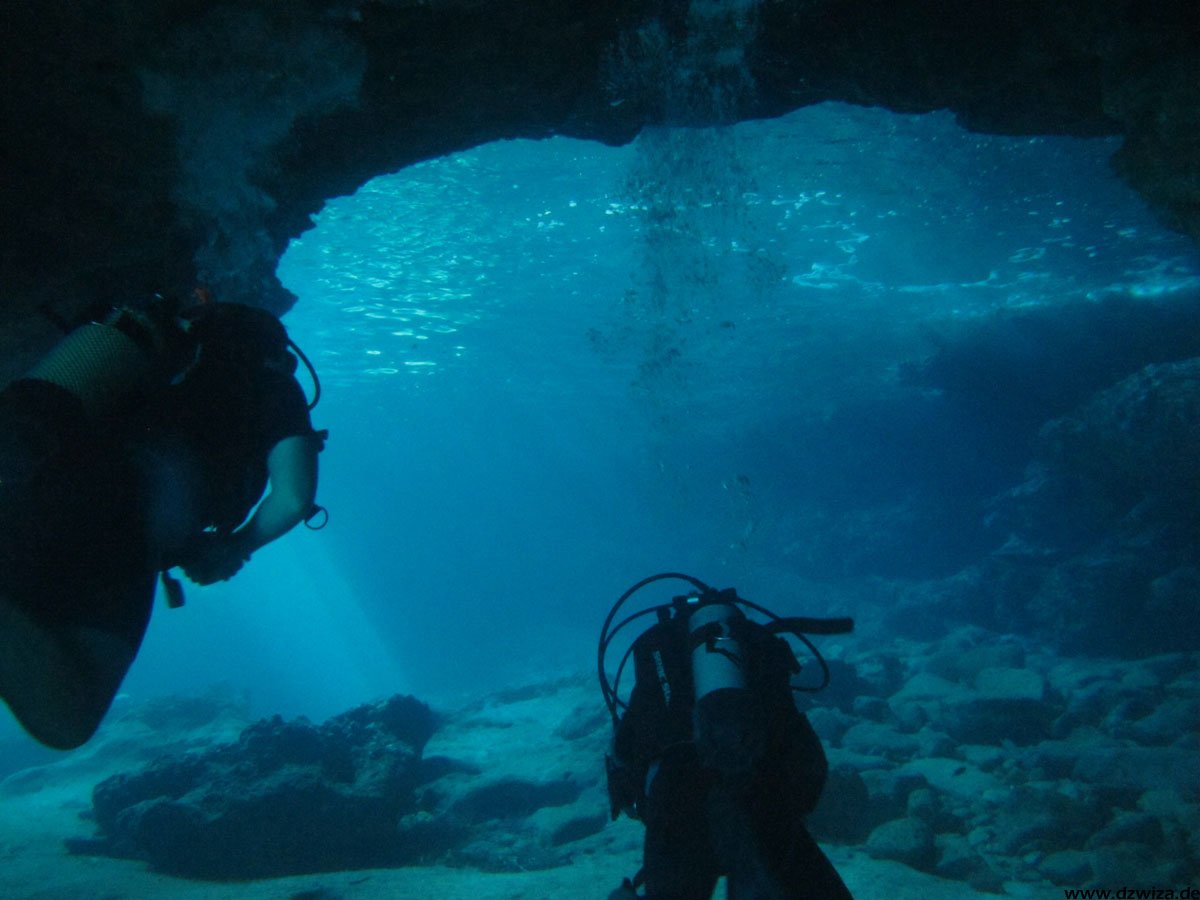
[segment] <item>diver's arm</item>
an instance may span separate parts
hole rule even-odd
[[[316,434],[284,438],[269,452],[267,463],[270,489],[248,521],[234,533],[226,535],[215,532],[204,532],[198,535],[187,558],[181,565],[188,577],[198,584],[205,585],[232,578],[256,550],[286,533],[307,516],[313,507],[317,481],[317,455],[322,444]]]
[[[312,509],[317,487],[318,456],[319,442],[314,435],[286,437],[273,447],[268,456],[269,490],[249,520],[232,537],[243,558],[247,558],[256,550],[283,535],[304,519]]]
[[[181,565],[188,577],[197,584],[206,585],[232,578],[256,550],[286,533],[307,516],[313,507],[317,481],[317,457],[322,441],[316,434],[282,439],[269,453],[267,463],[270,489],[249,520],[236,532],[226,535],[215,532],[204,532],[196,536],[187,558]]]

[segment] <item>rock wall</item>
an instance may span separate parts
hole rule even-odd
[[[679,0],[317,0],[284,4],[261,0],[84,0],[69,5],[14,0],[0,9],[0,32],[5,35],[3,244],[0,355],[6,380],[55,339],[55,329],[42,307],[68,321],[92,303],[133,292],[180,291],[205,281],[222,297],[284,310],[293,300],[273,274],[278,255],[328,197],[351,192],[373,175],[499,138],[569,135],[619,144],[650,123],[772,116],[830,99],[910,111],[952,108],[967,127],[992,133],[1124,134],[1116,168],[1174,227],[1200,238],[1200,146],[1193,128],[1200,112],[1200,9],[1190,0],[1161,0],[1153,5],[1105,0],[987,0],[960,5],[933,0],[787,0],[722,4]],[[687,102],[715,91],[728,102]]]

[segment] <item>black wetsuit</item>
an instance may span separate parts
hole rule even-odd
[[[0,595],[44,627],[96,627],[137,643],[148,617],[154,574],[148,565],[146,521],[140,501],[140,479],[117,428],[88,418],[80,400],[69,391],[44,381],[21,379],[0,390]]]
[[[176,563],[188,539],[207,526],[229,531],[241,523],[264,492],[268,478],[266,461],[272,447],[286,437],[313,433],[303,391],[292,376],[263,368],[211,363],[198,365],[180,384],[166,387],[132,411],[109,420],[91,420],[74,394],[45,381],[22,379],[0,390],[0,594],[46,628],[98,627],[137,648],[148,624],[157,570]]]
[[[635,686],[615,737],[614,754],[628,769],[622,780],[630,795],[613,801],[617,808],[633,803],[646,828],[642,876],[647,900],[709,900],[719,877],[727,875],[731,900],[850,900],[849,891],[805,827],[804,819],[814,808],[826,781],[827,762],[818,737],[793,702],[789,681],[794,658],[784,642],[750,621],[739,638],[747,657],[750,695],[761,711],[762,730],[759,755],[740,772],[722,772],[703,761],[692,732],[692,694],[690,648],[686,619],[678,617],[651,627],[635,644]]]
[[[293,376],[262,367],[248,367],[218,360],[198,366],[183,382],[168,389],[146,412],[144,434],[137,441],[140,452],[166,457],[177,481],[169,493],[178,493],[178,483],[187,483],[192,531],[210,527],[229,532],[241,524],[265,491],[268,481],[267,459],[272,448],[285,438],[314,434],[304,393]]]

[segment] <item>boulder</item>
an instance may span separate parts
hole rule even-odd
[[[874,829],[868,837],[865,847],[867,853],[876,858],[894,860],[923,871],[934,871],[938,855],[933,831],[920,819],[902,818],[885,822]]]
[[[1070,797],[1055,784],[1021,785],[1006,793],[1003,802],[990,818],[990,827],[995,835],[990,848],[1008,856],[1019,856],[1032,852],[1041,853],[1084,849],[1084,844],[1103,826],[1108,812],[1096,799]]]
[[[1169,747],[1152,747],[1124,746],[1116,748],[1083,749],[1074,765],[1073,775],[1076,780],[1130,792],[1135,799],[1146,791],[1156,789],[1174,790],[1185,796],[1197,796],[1200,792],[1200,768],[1196,764],[1196,754],[1192,750]]]
[[[1002,879],[982,854],[978,852],[964,836],[956,834],[938,834],[935,839],[938,857],[934,872],[941,877],[968,883],[978,891],[998,893],[1002,890]]]
[[[1092,854],[1081,850],[1063,850],[1046,854],[1037,865],[1042,876],[1056,885],[1078,885],[1087,883],[1093,877]]]
[[[388,700],[356,708],[317,726],[305,720],[265,719],[246,728],[236,742],[195,753],[161,757],[140,771],[115,775],[97,784],[93,796],[94,818],[102,836],[96,841],[74,842],[74,850],[143,858],[161,872],[195,878],[237,879],[396,864],[414,852],[397,838],[399,816],[416,808],[415,790],[423,779],[421,751],[438,724],[428,706],[409,696],[396,696]]]
[[[874,755],[896,760],[905,760],[915,755],[921,743],[913,736],[903,733],[893,728],[875,722],[865,721],[852,726],[841,736],[841,746],[847,750],[864,754]]]

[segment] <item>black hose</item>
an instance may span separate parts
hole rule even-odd
[[[644,578],[625,591],[612,607],[602,626],[598,649],[598,674],[603,697],[615,725],[619,725],[620,709],[628,706],[619,699],[619,685],[621,676],[633,650],[632,644],[623,656],[611,684],[606,676],[604,665],[608,649],[614,637],[627,625],[640,617],[672,608],[674,602],[646,608],[625,618],[613,628],[612,623],[622,605],[635,593],[644,587],[659,580],[676,579],[690,583],[702,594],[716,593],[700,580],[686,574],[669,572]],[[825,688],[830,680],[830,671],[827,663],[817,648],[804,634],[831,635],[853,631],[854,624],[851,618],[836,618],[782,617],[764,607],[736,595],[731,588],[732,602],[757,612],[771,620],[765,628],[774,635],[790,634],[802,642],[821,668],[822,676],[820,683],[814,687],[792,686],[793,691],[816,692]]]
[[[682,580],[690,583],[703,593],[712,590],[706,584],[691,576],[681,573],[667,572],[650,576],[641,580],[624,592],[611,609],[603,624],[598,647],[598,674],[603,697],[616,725],[618,717],[616,693],[605,675],[604,666],[606,652],[613,635],[631,619],[641,614],[636,614],[623,622],[610,634],[609,629],[620,607],[635,593],[644,587],[659,580],[672,579]]]
[[[320,382],[314,366],[306,355],[292,339],[288,338],[288,345],[297,355],[304,364],[308,371],[313,382],[314,388],[314,397],[308,404],[309,411],[313,410],[320,401],[322,391]]]

